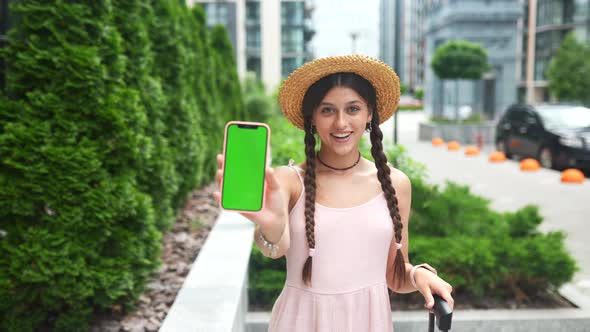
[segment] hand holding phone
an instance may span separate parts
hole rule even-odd
[[[280,191],[280,184],[274,173],[273,169],[267,166],[270,130],[266,124],[259,123],[230,121],[226,126],[224,144],[224,155],[217,155],[218,168],[216,179],[221,192],[216,192],[215,196],[222,209],[238,212],[247,218],[263,227],[274,223],[286,214],[287,206]]]

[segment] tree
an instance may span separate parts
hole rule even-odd
[[[211,29],[210,36],[210,45],[212,52],[212,56],[215,62],[217,84],[223,103],[223,111],[226,116],[226,121],[235,120],[244,120],[244,110],[240,82],[237,74],[233,48],[227,34],[227,31],[223,25],[216,25]]]
[[[455,92],[456,97],[455,120],[459,118],[458,112],[459,108],[458,101],[458,79],[479,80],[485,71],[489,70],[490,66],[487,60],[487,51],[479,45],[463,40],[452,40],[437,48],[432,59],[431,66],[437,76],[441,79],[451,79],[456,81]]]
[[[574,33],[570,33],[566,37],[552,59],[546,71],[546,76],[549,82],[549,89],[552,94],[560,100],[567,101],[578,101],[586,104],[590,104],[590,46],[576,40]]]
[[[242,93],[244,101],[244,119],[248,121],[267,122],[274,113],[274,109],[273,98],[266,94],[266,90],[262,81],[257,78],[254,72],[248,72],[242,84]]]

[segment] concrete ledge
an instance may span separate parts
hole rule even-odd
[[[202,331],[210,332],[220,331],[245,331],[245,320],[247,309],[247,278],[248,266],[253,240],[254,224],[237,213],[222,211],[184,282],[159,331],[164,332]]]
[[[483,140],[483,144],[493,144],[495,137],[495,123],[475,124],[440,124],[428,122],[429,123],[419,123],[418,136],[420,141],[431,141],[432,138],[439,137],[446,141],[455,140],[463,144],[476,144],[476,136],[481,133]]]
[[[520,331],[525,332],[536,331],[540,332],[571,331],[590,331],[590,312],[578,309],[558,309],[552,310],[541,309],[537,310],[479,310],[459,311],[453,314],[453,319],[451,331],[470,331],[487,332],[498,331],[513,332]],[[424,311],[392,311],[394,331],[413,332],[422,332],[428,330],[428,313]],[[266,312],[250,312],[246,316],[247,332],[266,332],[270,315]]]
[[[528,332],[532,331],[545,332],[565,331],[586,332],[590,331],[590,299],[571,284],[567,284],[560,288],[559,293],[580,308],[568,309],[547,309],[483,310],[460,310],[453,313],[453,319],[451,331],[467,331],[490,332],[494,331],[515,332]],[[412,332],[422,332],[428,329],[428,311],[423,311],[392,311],[392,318],[395,331]],[[266,332],[270,316],[269,312],[249,312],[246,317],[246,332]]]

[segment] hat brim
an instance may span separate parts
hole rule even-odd
[[[377,106],[380,124],[387,120],[397,109],[400,97],[400,87],[399,78],[391,67],[379,60],[364,55],[346,55],[321,58],[304,64],[292,73],[281,85],[278,97],[281,110],[288,120],[300,129],[304,129],[304,124],[302,108],[303,99],[310,86],[320,79],[331,74],[342,72],[351,72],[361,76],[369,81],[373,86],[376,92]]]

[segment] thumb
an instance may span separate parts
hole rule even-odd
[[[425,299],[425,303],[424,307],[428,309],[433,309],[434,305],[434,299],[430,290],[431,289],[426,289],[423,295]]]
[[[268,185],[268,189],[273,191],[276,190],[280,189],[280,185],[276,176],[274,172],[274,169],[270,168],[267,168],[265,174],[267,181]]]

